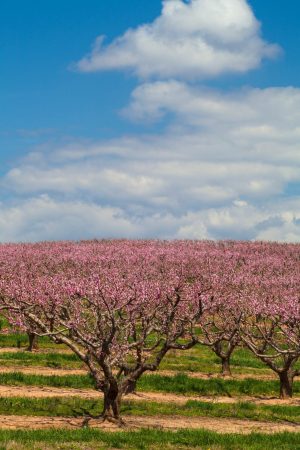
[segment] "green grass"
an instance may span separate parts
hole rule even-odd
[[[160,369],[187,372],[199,372],[216,374],[220,372],[221,365],[219,359],[209,347],[198,345],[186,352],[171,351],[162,362]],[[43,353],[47,349],[52,351],[58,348],[65,349],[65,346],[54,344],[48,337],[39,338],[39,345],[42,353],[34,353],[27,355],[22,352],[18,353],[0,354],[0,361],[4,366],[17,365],[21,363],[28,366],[43,365],[50,367],[67,368],[75,368],[80,367],[81,363],[75,355],[54,353]],[[257,358],[246,348],[237,348],[232,356],[231,361],[232,372],[236,374],[265,374],[272,373],[268,367]],[[23,349],[27,347],[28,343],[28,339],[26,334],[16,334],[0,335],[0,347],[19,347]]]
[[[220,360],[210,348],[200,345],[198,345],[186,352],[172,351],[166,356],[161,365],[161,369],[170,370],[178,370],[195,372],[214,373],[220,372],[221,365]],[[247,348],[236,348],[231,358],[231,365],[233,373],[271,373],[270,369],[258,358],[253,355]],[[300,362],[298,366],[300,369]]]
[[[221,369],[221,365],[220,360],[210,348],[199,345],[186,352],[170,352],[163,361],[160,367],[163,370],[178,370],[190,372],[219,373]],[[256,374],[263,373],[261,374],[270,373],[270,369],[257,358],[246,348],[237,348],[231,358],[231,364],[232,372],[237,374],[242,373]]]
[[[135,449],[139,450],[160,449],[178,449],[194,448],[200,450],[272,450],[276,449],[287,450],[300,450],[300,434],[294,433],[285,433],[269,435],[254,433],[248,435],[228,434],[220,434],[204,430],[182,430],[175,432],[145,429],[135,432],[128,432],[106,433],[99,430],[87,429],[79,430],[49,430],[27,431],[10,431],[0,430],[0,440],[1,450],[7,449],[7,443],[15,442],[16,446],[11,448],[22,450],[35,448],[40,450],[57,449],[81,449],[81,448],[98,450],[103,449]],[[89,447],[84,446],[88,443]],[[35,443],[37,446],[33,447]]]
[[[170,370],[178,370],[178,365],[182,371],[219,372],[220,366],[220,360],[209,347],[201,345],[197,345],[187,352],[181,352],[171,351],[164,360],[161,367]],[[240,373],[240,370],[244,371],[250,369],[255,369],[268,370],[265,364],[257,358],[245,347],[238,347],[235,350],[231,358],[232,367],[236,373]],[[26,333],[13,333],[9,334],[0,334],[0,347],[18,347],[25,348],[28,344],[28,337]],[[58,345],[53,343],[49,337],[41,337],[39,340],[39,345],[41,349],[67,348],[63,345]],[[0,321],[0,326],[7,326],[6,320],[2,318]],[[300,361],[298,365],[300,369]]]
[[[94,384],[92,378],[88,375],[76,375],[58,376],[54,375],[50,376],[37,375],[25,374],[17,372],[13,372],[11,373],[6,373],[0,374],[0,385],[5,385],[24,386],[28,385],[35,386],[46,386],[68,388],[93,388]]]
[[[189,378],[186,374],[178,374],[175,376],[147,375],[140,379],[138,386],[139,390],[150,391],[174,393],[185,394],[229,396],[230,397],[242,395],[259,396],[278,396],[279,392],[279,381],[275,380],[266,380],[246,379],[242,380],[206,379]],[[294,382],[294,395],[300,394],[300,382]]]
[[[161,367],[171,370],[177,370],[176,366],[180,365],[182,370],[195,371],[202,371],[206,372],[212,370],[217,372],[219,369],[220,362],[218,357],[207,346],[198,345],[186,352],[170,352],[164,360]],[[232,363],[233,367],[263,368],[266,366],[251,354],[247,349],[241,348],[237,348],[232,357]],[[0,347],[15,347],[26,348],[28,345],[28,338],[26,334],[22,333],[0,334]],[[65,346],[55,344],[47,337],[39,338],[39,345],[41,349],[65,348]]]
[[[207,395],[228,396],[230,397],[243,395],[258,396],[278,396],[279,392],[279,382],[276,380],[263,380],[247,379],[241,380],[207,379],[202,379],[190,378],[184,374],[178,374],[174,376],[150,375],[144,375],[138,383],[138,391],[177,393],[185,395]],[[39,375],[32,375],[15,372],[0,374],[0,385],[11,385],[22,386],[26,385],[39,386],[46,386],[70,388],[93,388],[94,384],[92,378],[88,375],[47,376]],[[300,395],[300,382],[294,382],[294,395]]]
[[[37,353],[25,352],[21,351],[19,352],[9,352],[0,354],[0,364],[4,366],[16,365],[31,366],[41,366],[57,368],[66,368],[64,369],[78,368],[82,367],[82,363],[75,354],[71,353],[56,353],[52,352],[46,353]]]
[[[137,432],[104,433],[99,430],[74,430],[6,431],[0,429],[0,449],[26,450],[31,449],[47,450],[54,449],[101,449],[105,448],[148,449],[176,449],[195,448],[203,450],[243,450],[300,449],[300,434],[289,434],[265,435],[261,434],[241,435],[222,435],[202,430],[167,432],[156,430],[144,430]],[[300,410],[299,406],[273,405],[257,405],[247,402],[240,402],[233,404],[201,402],[199,397],[199,401],[188,401],[183,405],[138,401],[123,401],[122,411],[124,415],[137,415],[158,416],[169,415],[191,417],[207,417],[258,420],[273,422],[288,422],[300,424]],[[186,395],[237,396],[245,395],[258,396],[279,396],[279,382],[275,380],[257,380],[253,379],[235,380],[190,378],[181,373],[173,377],[147,374],[138,382],[138,390],[182,394]],[[102,406],[102,400],[89,400],[75,397],[63,398],[0,398],[0,414],[44,416],[82,416],[84,408],[94,414],[100,413]],[[77,368],[82,366],[75,355],[55,352],[56,348],[66,348],[54,344],[47,338],[40,338],[41,353],[18,352],[14,353],[0,353],[0,364],[8,366],[12,365],[41,366],[63,368]],[[187,352],[171,352],[163,362],[161,369],[179,371],[217,373],[221,370],[219,360],[210,349],[202,346],[197,346]],[[16,373],[0,374],[0,385],[39,386],[48,386],[68,388],[93,388],[93,380],[87,375],[47,376]],[[232,356],[232,365],[233,373],[255,374],[270,373],[264,364],[253,356],[247,349],[238,348]],[[0,335],[0,347],[18,347],[25,348],[28,344],[27,334]],[[294,393],[300,396],[300,382],[295,381],[294,386]]]
[[[28,337],[26,333],[12,333],[10,334],[0,334],[0,348],[6,347],[10,347],[25,348],[28,346]],[[46,337],[40,337],[38,342],[40,348],[65,348],[65,346],[56,344],[51,341],[50,338]]]
[[[7,367],[14,366],[26,366],[28,367],[41,366],[65,369],[73,369],[85,367],[82,363],[75,354],[69,353],[56,353],[52,351],[47,353],[41,352],[34,353],[22,351],[18,352],[10,352],[2,353],[0,352],[0,364]],[[219,373],[220,371],[220,364],[212,362],[200,361],[198,357],[190,355],[184,355],[176,357],[171,357],[161,364],[160,370],[169,370],[186,372]],[[240,367],[236,366],[232,366],[233,373],[239,374],[237,373],[252,374],[250,375],[271,373],[271,371],[267,369],[258,369],[248,367],[244,368],[240,359],[239,361]]]
[[[256,405],[251,403],[243,402],[233,404],[211,403],[207,403],[199,401],[188,401],[184,404],[179,405],[175,404],[150,402],[144,401],[129,401],[125,399],[122,404],[122,415],[155,416],[172,416],[199,417],[229,418],[254,420],[274,422],[290,422],[300,425],[300,410],[298,406],[274,405]],[[11,415],[17,415],[57,417],[80,417],[84,415],[83,411],[87,410],[95,416],[101,413],[103,404],[102,399],[96,400],[83,399],[78,397],[34,398],[13,398],[0,398],[0,414]]]

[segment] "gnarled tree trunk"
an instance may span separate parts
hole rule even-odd
[[[38,350],[38,337],[35,333],[29,332],[27,332],[28,338],[29,340],[29,344],[27,348],[27,351],[31,351],[30,352]]]
[[[212,349],[217,356],[221,359],[221,372],[222,376],[232,376],[231,370],[230,363],[231,356],[236,346],[237,345],[232,342],[226,342],[218,341],[212,348]]]
[[[221,372],[223,376],[232,376],[230,365],[230,358],[231,354],[229,355],[223,356],[221,357],[222,367]]]
[[[108,419],[108,420],[112,419],[118,422],[121,422],[120,413],[121,394],[120,393],[117,381],[113,379],[105,382],[103,387],[104,397],[104,406],[102,416],[103,420]]]
[[[278,374],[279,375],[280,383],[280,398],[283,399],[292,398],[293,394],[293,383],[294,375],[292,371],[283,371]]]

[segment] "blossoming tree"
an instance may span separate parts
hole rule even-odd
[[[300,370],[296,366],[300,356],[300,263],[298,246],[291,245],[265,244],[262,257],[254,254],[247,267],[247,275],[244,279],[243,317],[241,321],[240,334],[242,340],[254,354],[279,376],[280,384],[280,398],[292,397],[293,389],[293,381],[295,377],[300,375]]]
[[[207,250],[209,280],[212,294],[209,308],[205,311],[200,320],[201,335],[199,337],[199,342],[211,349],[221,361],[221,374],[224,376],[231,376],[230,359],[233,352],[240,343],[240,336],[239,332],[241,316],[241,311],[238,304],[241,294],[239,287],[239,281],[244,272],[244,260],[245,246],[240,244],[235,244],[228,242],[220,242],[220,243],[212,245]]]
[[[147,371],[155,371],[170,349],[186,350],[197,344],[196,327],[210,300],[210,287],[202,276],[204,269],[194,253],[186,246],[154,242],[113,241],[109,242],[71,244],[67,243],[23,246],[16,249],[7,248],[5,268],[0,279],[1,307],[6,310],[11,322],[23,327],[38,330],[39,335],[48,335],[54,342],[66,344],[87,366],[95,382],[96,388],[104,393],[104,407],[102,418],[122,422],[120,415],[120,405],[122,397],[133,390],[138,379]]]

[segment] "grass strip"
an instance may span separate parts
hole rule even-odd
[[[125,399],[122,405],[122,414],[126,415],[149,416],[157,416],[161,415],[168,416],[203,417],[243,419],[258,421],[281,422],[288,422],[300,425],[300,408],[297,406],[257,405],[247,402],[241,402],[234,404],[210,403],[198,401],[187,401],[184,405],[166,403],[162,403],[143,401],[129,401]],[[45,398],[31,398],[13,397],[11,398],[0,398],[0,414],[8,415],[56,417],[80,417],[84,415],[84,411],[89,411],[92,415],[97,415],[101,413],[103,404],[102,399],[96,400],[91,400],[74,397],[61,398],[57,397]]]
[[[174,351],[169,353],[161,365],[162,370],[179,370],[190,372],[216,373],[220,372],[220,360],[207,346],[197,345],[192,349],[183,353],[179,353]],[[269,369],[246,348],[237,348],[231,358],[231,365],[234,373],[270,373]],[[30,365],[37,365],[43,362],[50,367],[75,367],[78,360],[76,356],[71,355],[76,358],[71,360],[60,358],[55,359],[55,355],[49,362],[46,355],[33,354],[31,359],[23,357],[23,361]],[[28,346],[28,335],[20,333],[13,333],[0,335],[0,347],[15,347],[24,348]],[[41,337],[39,340],[39,345],[41,349],[55,350],[55,348],[65,348],[65,346],[55,344],[47,337]],[[0,360],[22,360],[22,356],[14,358],[13,355],[5,357],[0,354]],[[68,363],[74,362],[74,365],[64,365],[65,362]],[[300,368],[300,361],[297,367]]]
[[[0,385],[23,386],[44,386],[66,388],[93,388],[94,384],[92,378],[88,375],[69,375],[63,376],[55,375],[45,376],[43,375],[25,374],[18,372],[13,372],[9,373],[4,373],[0,374]]]
[[[191,378],[184,374],[178,374],[173,377],[169,376],[155,375],[146,375],[140,379],[138,386],[139,390],[161,392],[185,394],[228,396],[230,397],[242,395],[257,396],[279,396],[279,381],[275,380],[264,380],[248,379],[238,380],[234,379],[230,380],[226,379],[201,379]],[[294,394],[300,394],[300,382],[294,382]]]
[[[9,352],[0,354],[0,361],[1,365],[6,366],[13,365],[34,366],[42,366],[54,368],[63,368],[67,369],[72,368],[78,368],[82,367],[82,363],[75,354],[53,353],[37,353],[25,352],[22,351],[18,352]]]
[[[90,443],[89,447],[96,450],[113,448],[146,450],[151,449],[163,449],[167,448],[176,449],[183,449],[192,447],[203,450],[221,450],[273,450],[279,448],[283,450],[300,450],[300,434],[296,433],[284,433],[269,435],[258,433],[253,433],[248,435],[230,434],[220,434],[204,430],[181,430],[176,432],[144,429],[136,432],[126,432],[106,433],[99,430],[90,429],[72,430],[54,430],[20,431],[0,430],[0,440],[1,450],[7,449],[7,444],[13,442],[17,444],[16,449],[29,449],[38,442],[39,446],[33,448],[48,449],[59,448],[78,449],[83,448],[84,443]],[[46,446],[51,444],[51,448]],[[66,446],[69,442],[70,446]]]
[[[138,390],[147,392],[155,392],[176,393],[186,395],[207,395],[228,396],[230,397],[242,395],[257,396],[278,396],[279,392],[279,381],[275,380],[263,380],[247,379],[241,380],[207,379],[209,380],[202,379],[190,378],[184,374],[178,374],[174,376],[152,375],[145,375],[140,380],[138,384]],[[22,386],[26,385],[39,386],[47,386],[67,388],[93,388],[94,384],[92,378],[88,375],[70,375],[62,376],[54,375],[50,376],[27,374],[16,372],[0,374],[0,385],[11,385]],[[294,393],[300,395],[300,382],[294,382]]]
[[[216,373],[220,372],[221,368],[221,363],[219,358],[210,350],[210,354],[204,353],[196,356],[187,354],[178,355],[170,355],[165,358],[160,367],[163,370],[176,370],[180,366],[181,370],[193,372]],[[263,371],[268,371],[268,368],[258,359],[253,358],[251,354],[245,354],[242,351],[242,355],[234,354],[231,359],[231,368],[241,373],[246,373],[251,369],[256,369],[258,372]]]
[[[25,348],[28,347],[28,338],[27,334],[21,333],[10,333],[8,334],[0,334],[0,348],[7,347]],[[44,337],[39,337],[38,344],[40,348],[66,348],[65,346],[60,344],[55,344],[48,336],[42,336]]]
[[[48,353],[33,353],[24,351],[16,352],[8,352],[2,353],[0,352],[0,364],[5,367],[18,366],[24,366],[28,367],[43,366],[52,368],[67,369],[76,369],[84,367],[83,363],[78,358],[75,354],[56,353],[52,351]],[[183,360],[179,358],[172,358],[172,359],[161,364],[160,370],[168,370],[195,373],[195,372],[220,374],[220,364],[214,362],[196,361]],[[254,374],[261,374],[270,373],[269,369],[258,369],[247,367],[232,366],[233,373]]]
[[[214,364],[219,366],[220,360],[210,348],[202,345],[197,345],[190,350],[183,353],[181,352],[171,351],[166,357],[163,364],[167,365],[176,363],[186,365],[195,364],[200,366],[204,365],[205,366]],[[237,366],[261,368],[266,366],[246,348],[237,348],[233,354],[231,359],[232,365]],[[0,334],[0,347],[28,347],[28,336],[24,333],[10,333],[8,334]],[[42,348],[65,347],[62,345],[58,345],[53,343],[49,337],[39,337],[39,346]]]

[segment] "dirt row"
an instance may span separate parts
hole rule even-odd
[[[18,372],[26,374],[47,375],[45,376],[55,375],[59,376],[70,375],[85,375],[89,372],[84,369],[64,369],[41,366],[32,366],[12,365],[0,367],[0,373],[5,373]],[[173,376],[177,375],[179,373],[183,373],[187,374],[190,378],[201,379],[211,379],[215,378],[243,380],[243,379],[276,380],[276,376],[272,374],[235,374],[231,377],[223,377],[217,373],[186,372],[173,371],[167,370],[161,370],[151,373],[152,375]]]
[[[188,372],[183,369],[179,365],[177,370],[160,370],[151,374],[157,375],[174,376],[179,373],[186,373],[189,377],[199,379],[223,378],[240,380],[247,379],[272,380],[277,378],[275,374],[271,371],[268,373],[245,373],[241,374],[233,373],[233,377],[224,377],[219,373]],[[0,367],[0,373],[19,372],[30,374],[51,375],[83,375],[88,372],[84,369],[64,369],[41,366],[32,366],[10,365]],[[0,347],[0,358],[2,353],[11,353],[26,352],[24,348],[8,347]],[[67,354],[73,354],[69,349],[57,348],[54,353]],[[37,353],[46,354],[51,354],[54,349],[41,348]]]
[[[155,428],[163,430],[196,429],[204,429],[221,433],[234,433],[247,434],[253,432],[272,433],[285,432],[300,432],[300,426],[292,424],[282,424],[259,421],[254,421],[216,418],[196,417],[189,418],[174,416],[158,416],[154,417],[146,416],[124,416],[127,431],[143,428]],[[37,429],[62,428],[69,429],[80,428],[82,425],[82,419],[77,418],[57,417],[8,416],[0,416],[1,429]],[[95,428],[102,429],[106,431],[121,431],[117,425],[107,422],[102,423],[101,421],[91,420],[89,426]]]
[[[66,354],[72,354],[73,352],[67,348],[48,348],[44,347],[46,348],[40,348],[38,351],[39,354],[49,354],[53,353]],[[20,347],[0,347],[0,356],[2,352],[3,353],[11,353],[26,352],[26,348],[24,347],[18,348]]]
[[[253,432],[271,433],[280,432],[300,432],[300,425],[286,422],[275,423],[269,422],[219,418],[171,416],[125,416],[126,430],[137,430],[141,428],[155,428],[165,430],[194,429],[204,429],[221,433],[236,433],[245,434]],[[300,406],[300,397],[284,401],[277,398],[262,398],[246,396],[240,396],[235,398],[219,396],[187,396],[169,393],[147,393],[143,392],[125,397],[129,400],[146,402],[169,403],[183,405],[190,400],[207,402],[233,404],[241,401],[267,405],[291,405]],[[0,386],[0,397],[48,398],[53,397],[80,397],[86,399],[101,399],[101,393],[92,389],[81,389],[46,387],[28,386]],[[82,418],[17,416],[3,415],[0,419],[0,429],[36,429],[59,428],[73,429],[82,427]],[[13,366],[0,367],[0,373],[20,372],[25,374],[48,375],[62,376],[67,375],[83,375],[88,372],[83,369],[63,369],[40,366]],[[103,423],[92,419],[89,426],[113,432],[121,429],[115,425],[107,422]],[[239,379],[252,378],[264,380],[274,379],[273,375],[261,374],[257,375],[251,374],[236,374],[232,379]],[[220,378],[218,374],[195,373],[189,372],[188,377],[203,379]],[[154,374],[172,376],[178,373],[173,371],[159,371]],[[1,348],[0,352],[18,352],[23,350],[12,348]],[[62,349],[60,353],[67,353]]]
[[[125,397],[125,399],[133,401],[147,402],[148,401],[160,403],[171,403],[183,405],[190,400],[195,401],[219,403],[232,404],[240,402],[250,402],[259,405],[281,405],[300,406],[300,398],[294,398],[286,400],[281,400],[277,398],[260,398],[248,396],[231,397],[215,396],[187,396],[169,393],[143,392],[139,392],[136,394],[132,394]],[[102,399],[102,393],[92,389],[82,389],[64,388],[48,387],[26,386],[0,386],[0,397],[48,398],[53,397],[79,397],[85,399]]]
[[[31,375],[55,376],[79,375],[84,375],[88,374],[88,371],[84,369],[64,369],[54,368],[42,366],[29,366],[13,365],[8,366],[4,366],[0,367],[0,374],[9,373],[14,373],[16,372]]]

